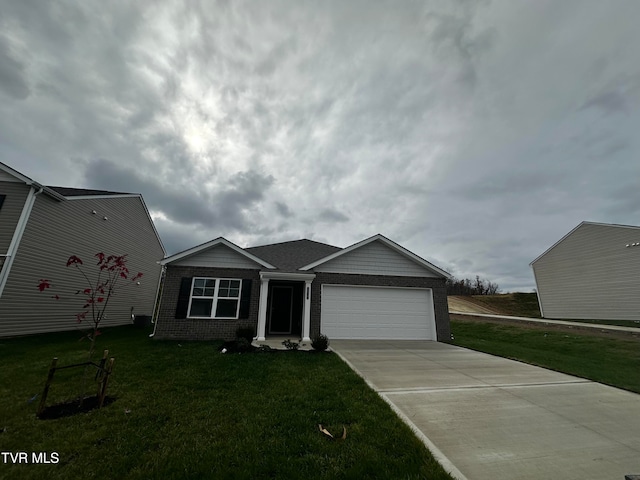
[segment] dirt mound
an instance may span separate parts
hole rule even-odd
[[[473,297],[457,296],[448,296],[448,306],[450,312],[473,313],[492,314],[501,314],[497,311],[489,308],[474,301]]]

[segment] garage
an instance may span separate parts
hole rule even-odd
[[[331,339],[413,339],[436,340],[436,333],[432,289],[339,285],[330,285],[324,284],[322,288],[321,324],[320,331]]]

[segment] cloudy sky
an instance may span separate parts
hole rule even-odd
[[[460,277],[479,275],[499,284],[504,291],[531,291],[535,283],[528,263],[582,220],[640,225],[640,28],[640,4],[637,0],[487,1],[303,1],[299,0],[114,2],[83,0],[0,0],[0,161],[44,184],[142,193],[169,254],[222,235],[243,247],[307,237],[343,247],[379,232]]]

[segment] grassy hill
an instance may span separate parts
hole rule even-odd
[[[488,308],[505,315],[530,317],[539,318],[541,317],[536,293],[506,293],[508,294],[484,295],[475,295],[464,298],[469,301]]]

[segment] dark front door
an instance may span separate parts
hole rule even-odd
[[[276,286],[274,285],[271,292],[271,301],[269,313],[269,334],[292,334],[293,303],[293,286]]]

